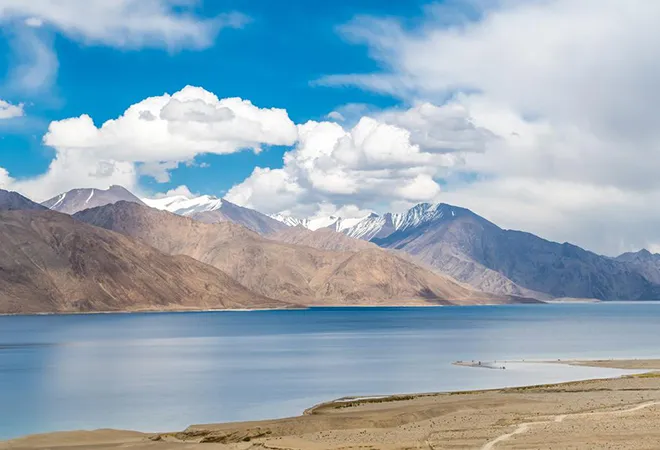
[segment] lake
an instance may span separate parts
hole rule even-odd
[[[182,313],[10,316],[0,317],[0,439],[47,431],[109,427],[150,431],[173,431],[197,423],[249,420],[295,415],[316,403],[348,395],[366,395],[475,389],[564,381],[623,373],[617,370],[517,363],[502,371],[451,366],[455,360],[504,360],[576,358],[659,358],[660,303],[611,303],[601,304],[528,305],[420,308],[316,308],[308,310]]]

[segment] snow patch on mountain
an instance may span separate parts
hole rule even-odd
[[[335,216],[319,217],[308,219],[301,219],[281,214],[276,214],[271,217],[289,226],[302,226],[311,230],[315,230],[323,228],[329,228],[345,234],[350,237],[365,240],[370,240],[374,238],[384,238],[395,232],[408,230],[445,217],[455,217],[459,209],[452,206],[440,203],[435,204],[423,203],[417,205],[402,213],[388,213],[381,215],[373,213],[365,217],[347,219]]]
[[[142,201],[147,205],[153,208],[168,211],[180,215],[186,216],[198,213],[218,210],[222,208],[223,200],[209,195],[203,195],[198,197],[190,198],[180,195],[176,196],[153,199],[143,198]]]
[[[290,216],[282,214],[273,214],[268,216],[275,220],[276,220],[290,227],[301,226],[308,229],[308,219],[300,219]]]
[[[121,186],[114,185],[106,189],[84,188],[74,189],[56,196],[42,203],[43,206],[56,211],[68,214],[74,214],[85,209],[93,208],[115,203],[121,201],[126,201],[141,204],[143,204],[139,198]]]

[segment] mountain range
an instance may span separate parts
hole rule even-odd
[[[58,195],[42,203],[42,205],[51,210],[69,214],[74,214],[85,209],[91,208],[121,201],[126,201],[143,204],[139,198],[121,186],[114,185],[105,190],[91,188],[75,189]]]
[[[544,300],[552,298],[591,298],[603,300],[644,300],[660,298],[660,255],[653,255],[648,251],[612,258],[584,250],[572,244],[551,242],[529,233],[503,229],[469,210],[445,204],[422,203],[402,213],[371,214],[355,221],[351,227],[340,227],[339,231],[349,237],[370,241],[384,248],[400,250],[440,272],[444,273],[483,291],[507,295],[525,296]],[[328,228],[337,229],[336,223],[343,223],[339,217]],[[285,217],[275,216],[284,223],[292,222]],[[305,226],[309,221],[302,220],[299,226]]]
[[[214,309],[237,308],[289,308],[291,304],[274,300],[250,291],[220,270],[185,256],[170,256],[128,237],[80,222],[68,215],[48,210],[15,193],[0,192],[0,309],[0,313],[35,313],[158,310]],[[18,201],[22,206],[21,210],[14,208]]]
[[[142,199],[143,203],[153,208],[170,212],[207,223],[231,222],[242,225],[249,229],[258,233],[267,235],[285,229],[286,225],[268,216],[248,208],[244,208],[222,199],[208,195],[204,195],[191,199],[184,196],[177,196],[154,199]]]
[[[0,313],[247,308],[282,308],[315,305],[378,305],[465,304],[532,302],[568,297],[607,300],[660,300],[660,256],[644,250],[612,257],[595,254],[571,244],[551,242],[528,233],[503,229],[467,209],[444,204],[420,204],[402,213],[370,214],[361,218],[344,219],[334,216],[301,220],[281,215],[269,216],[212,196],[189,197],[140,198],[118,185],[105,190],[77,189],[58,195],[40,205],[14,192],[0,191]]]
[[[266,238],[240,225],[227,221],[211,224],[128,202],[119,202],[114,204],[85,210],[73,216],[77,220],[129,236],[168,254],[189,256],[220,269],[254,292],[287,302],[310,305],[326,305],[460,303],[496,303],[512,301],[509,297],[482,293],[464,286],[445,276],[431,271],[378,247],[348,251],[337,251],[289,244]]]
[[[530,300],[481,292],[370,243],[354,240],[329,230],[318,231],[327,244],[318,246],[321,239],[315,238],[306,243],[287,243],[293,230],[260,213],[222,201],[204,210],[180,211],[181,215],[153,208],[121,187],[114,186],[107,190],[81,189],[58,195],[41,206],[16,193],[0,191],[0,234],[3,244],[0,254],[0,313],[82,312],[246,308],[285,308],[315,305],[394,305],[510,303]],[[271,221],[280,225],[268,230],[271,240],[235,221],[267,224]],[[209,223],[190,217],[197,214],[221,211],[218,222]],[[76,213],[65,214],[57,209]]]

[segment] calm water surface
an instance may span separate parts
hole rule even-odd
[[[640,304],[529,305],[481,307],[315,309],[302,311],[232,312],[0,317],[0,439],[46,431],[108,427],[157,431],[181,429],[192,423],[247,420],[293,415],[316,403],[342,396],[473,389],[560,381],[621,373],[614,370],[543,365],[512,365],[506,370],[472,369],[450,365],[455,360],[476,360],[659,357],[660,303]]]

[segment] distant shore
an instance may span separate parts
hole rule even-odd
[[[595,303],[624,303],[637,304],[652,303],[651,301],[645,302],[605,302],[597,300],[579,299],[571,300],[564,299],[560,300],[545,300],[534,303],[483,303],[471,305],[453,305],[421,303],[417,304],[389,304],[385,305],[377,304],[372,304],[356,305],[350,304],[346,305],[342,304],[320,305],[291,305],[291,307],[271,308],[233,308],[211,309],[155,309],[133,310],[99,311],[74,311],[52,312],[12,313],[0,313],[0,317],[7,316],[41,316],[64,315],[84,315],[107,314],[136,314],[179,313],[230,312],[271,311],[281,311],[304,310],[319,308],[419,308],[466,307],[499,306],[503,307],[527,304],[528,305],[539,305]]]
[[[292,307],[288,308],[256,308],[252,309],[248,308],[234,309],[179,309],[165,310],[161,309],[131,310],[105,311],[84,311],[78,312],[74,311],[68,312],[47,312],[25,313],[0,313],[0,317],[13,316],[59,316],[76,315],[74,316],[85,315],[114,314],[155,314],[178,313],[197,313],[220,312],[245,312],[268,311],[281,311],[306,310],[310,307]]]
[[[486,450],[499,448],[509,442],[520,448],[600,448],[613,441],[621,449],[653,448],[654,443],[660,442],[660,429],[656,425],[660,420],[660,359],[629,359],[625,360],[565,360],[544,362],[595,367],[642,370],[644,374],[555,384],[475,391],[344,398],[314,406],[298,417],[254,422],[194,425],[181,432],[161,433],[142,433],[130,431],[106,430],[53,433],[26,437],[0,443],[0,450],[44,450],[48,448],[63,450],[132,448],[174,450],[185,444],[185,449],[248,449],[254,445],[268,449],[356,449],[362,447],[377,449],[410,448],[476,448]],[[457,363],[472,366],[473,362]]]

